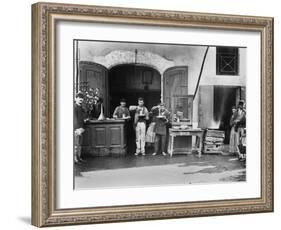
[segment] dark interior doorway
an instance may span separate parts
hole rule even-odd
[[[110,69],[109,74],[108,82],[109,86],[109,110],[111,118],[114,110],[120,103],[120,99],[125,98],[127,102],[127,108],[131,105],[137,105],[137,101],[140,96],[144,98],[145,105],[147,108],[149,110],[160,101],[161,97],[161,77],[160,73],[156,70],[150,67],[142,65],[128,64],[122,64],[114,67]],[[135,151],[135,133],[133,127],[133,118],[128,122],[127,135],[128,154],[133,154]],[[131,113],[131,117],[134,118],[134,113]]]
[[[225,144],[229,144],[230,131],[230,127],[229,122],[232,115],[232,106],[236,106],[238,101],[240,97],[240,92],[239,87],[225,86],[215,86],[214,89],[214,119],[216,122],[220,121],[219,129],[225,131]]]

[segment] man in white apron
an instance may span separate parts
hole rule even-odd
[[[146,122],[149,118],[149,114],[147,109],[144,105],[144,101],[142,97],[138,98],[138,106],[134,109],[136,110],[135,114],[134,121],[136,136],[136,152],[135,154],[136,156],[140,154],[145,155],[145,144],[146,126]]]

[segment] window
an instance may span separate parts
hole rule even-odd
[[[219,75],[238,75],[239,67],[239,51],[237,47],[217,47],[216,50],[216,74]]]

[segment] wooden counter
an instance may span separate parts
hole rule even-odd
[[[83,153],[88,154],[95,156],[121,155],[125,155],[127,153],[126,132],[126,120],[107,119],[100,121],[96,120],[92,120],[88,121],[85,125],[85,132],[83,136]]]

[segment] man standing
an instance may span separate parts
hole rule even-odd
[[[149,118],[149,114],[147,109],[144,105],[144,99],[140,97],[139,99],[138,97],[138,106],[134,109],[136,109],[134,120],[134,124],[136,129],[136,152],[135,154],[136,156],[140,154],[145,155],[145,142],[146,126],[146,122]]]
[[[84,96],[81,92],[77,93],[75,97],[74,112],[74,162],[77,163],[83,162],[83,160],[81,157],[81,152],[82,138],[82,134],[83,134],[85,130],[84,127],[84,123],[85,113],[82,107],[83,99],[84,101]]]
[[[115,109],[113,114],[113,118],[125,119],[129,119],[130,118],[130,114],[128,108],[126,106],[126,101],[123,97],[120,101],[120,106],[116,107],[116,109]]]
[[[153,156],[156,155],[159,151],[159,144],[161,147],[161,151],[164,156],[166,155],[165,151],[166,147],[167,127],[168,122],[169,123],[170,114],[166,108],[165,107],[163,103],[160,103],[156,108],[155,106],[152,110],[152,112],[155,116],[155,136],[154,151],[156,151],[152,154]]]
[[[239,135],[236,129],[236,126],[234,122],[236,120],[237,114],[237,110],[235,106],[233,106],[232,109],[232,116],[231,116],[229,124],[231,128],[230,131],[229,151],[231,154],[235,154],[238,153]]]
[[[238,155],[238,159],[241,160],[245,160],[246,155],[245,151],[246,150],[242,147],[245,146],[245,142],[243,145],[242,140],[246,141],[245,140],[245,136],[246,136],[244,132],[246,127],[246,112],[244,108],[244,101],[240,100],[242,101],[239,101],[237,112],[237,115],[234,121],[235,127],[235,131],[238,132],[239,140],[238,149],[239,147]],[[243,153],[241,153],[241,150],[243,150]]]

